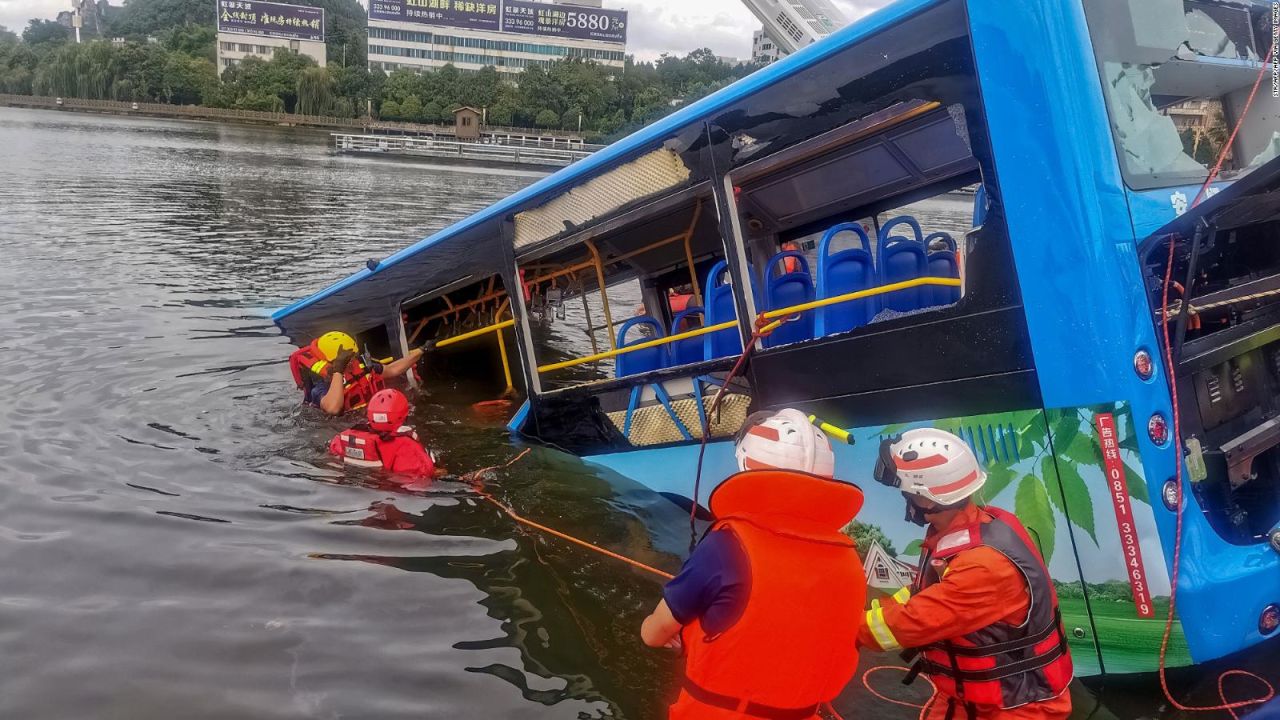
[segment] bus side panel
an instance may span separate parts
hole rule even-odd
[[[1045,414],[1052,442],[1051,454],[1045,457],[1044,466],[1053,465],[1063,494],[1053,499],[1056,510],[1070,526],[1083,577],[1083,591],[1060,592],[1064,618],[1071,633],[1078,627],[1096,636],[1106,674],[1156,671],[1160,646],[1168,609],[1170,584],[1134,430],[1133,415],[1125,403],[1078,408],[1050,409]],[[1192,664],[1180,623],[1175,624],[1168,657],[1170,667]],[[1082,619],[1092,625],[1072,624],[1084,615],[1076,610],[1087,606],[1091,618]]]
[[[899,491],[865,480],[875,463],[881,438],[915,427],[933,426],[962,436],[973,448],[989,478],[978,496],[981,502],[1014,512],[1037,541],[1063,603],[1064,620],[1078,676],[1090,676],[1102,673],[1088,612],[1080,567],[1073,551],[1073,537],[1078,530],[1067,521],[1061,500],[1063,492],[1056,470],[1044,412],[1037,410],[1019,410],[854,430],[855,444],[833,443],[837,453],[837,477],[859,483],[865,494],[865,506],[848,530],[859,542],[870,589],[867,600],[890,595],[905,584],[899,574],[903,567],[914,568],[918,561],[923,529],[904,520],[904,501]]]

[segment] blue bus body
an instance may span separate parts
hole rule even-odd
[[[1005,240],[1016,283],[990,317],[1015,317],[1014,328],[991,335],[1012,363],[996,372],[944,380],[965,385],[963,403],[920,404],[926,388],[904,388],[905,402],[870,391],[828,397],[816,375],[871,331],[840,341],[816,337],[802,347],[762,348],[746,381],[752,409],[790,404],[841,424],[858,442],[837,445],[837,476],[863,485],[869,499],[860,521],[876,523],[908,558],[914,529],[899,520],[902,500],[893,492],[868,486],[877,440],[904,427],[935,423],[961,433],[997,477],[985,501],[1012,506],[1040,539],[1064,602],[1078,667],[1083,675],[1154,670],[1172,571],[1176,514],[1163,499],[1178,460],[1173,442],[1154,443],[1147,420],[1175,413],[1152,301],[1151,273],[1138,248],[1185,210],[1176,199],[1196,198],[1200,183],[1136,189],[1126,182],[1085,6],[1080,0],[901,0],[808,48],[702,100],[325,290],[275,313],[273,319],[293,338],[306,341],[343,319],[356,330],[385,321],[392,348],[407,346],[405,325],[389,309],[461,275],[450,261],[480,244],[503,259],[490,269],[513,288],[526,264],[511,218],[530,217],[572,190],[666,146],[695,161],[699,137],[716,146],[713,126],[756,111],[787,116],[738,133],[734,152],[707,151],[711,172],[691,161],[693,193],[717,203],[718,230],[736,287],[751,286],[748,242],[729,216],[741,217],[731,191],[765,194],[751,163],[768,161],[772,147],[739,162],[743,149],[773,128],[780,139],[810,121],[814,138],[850,123],[825,118],[846,112],[837,100],[858,92],[839,85],[829,108],[782,111],[777,88],[793,82],[799,96],[830,75],[849,72],[856,52],[920,39],[922,31],[955,32],[961,39],[922,50],[920,56],[968,47],[940,64],[973,82],[978,94],[941,107],[921,106],[894,129],[959,108],[986,138],[952,177],[982,180],[978,203],[996,197],[995,230]],[[683,374],[673,370],[629,383],[621,377],[573,396],[597,410],[608,394],[627,396],[623,440],[579,448],[539,429],[538,416],[561,400],[543,382],[528,328],[526,304],[513,292],[514,343],[519,346],[530,401],[512,421],[512,429],[559,447],[674,498],[690,500],[699,447],[662,392],[715,392],[704,380],[724,375],[722,364]],[[1180,493],[1185,502],[1174,663],[1204,663],[1258,643],[1274,634],[1258,622],[1266,608],[1280,602],[1280,555],[1263,542],[1228,541],[1184,470]],[[628,443],[636,407],[647,403],[661,419],[664,411],[686,437],[645,446]],[[730,438],[721,434],[708,444],[699,501],[735,469]],[[763,311],[764,299],[736,293],[739,318]],[[1135,372],[1135,357],[1144,352],[1155,359],[1150,378]],[[624,225],[634,204],[600,216]],[[1127,489],[1118,497],[1110,480],[1118,467]],[[938,80],[924,71],[914,93]],[[569,233],[556,241],[562,255],[573,243]],[[763,382],[785,376],[789,367],[796,384]],[[989,387],[991,407],[974,400]],[[1230,193],[1230,178],[1212,187]],[[863,412],[863,402],[887,409]],[[936,349],[917,347],[921,359]]]

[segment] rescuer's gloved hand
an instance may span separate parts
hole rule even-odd
[[[431,339],[423,343],[419,348],[424,355],[429,352],[435,348],[437,344],[437,340]]]
[[[338,352],[337,356],[330,362],[330,368],[333,373],[344,374],[347,370],[351,362],[356,356],[354,351],[344,348]]]

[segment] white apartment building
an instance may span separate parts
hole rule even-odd
[[[775,62],[783,56],[777,45],[763,28],[753,33],[753,37],[751,61],[756,64],[769,64]]]
[[[368,56],[370,68],[432,70],[451,64],[463,71],[473,71],[492,65],[501,73],[518,74],[531,65],[548,66],[562,58],[579,57],[606,66],[621,68],[625,62],[627,11],[603,8],[600,0],[541,2],[529,0],[370,0],[368,28]]]
[[[848,23],[847,18],[828,0],[743,0],[744,4],[751,10],[764,25],[764,31],[775,43],[781,55],[790,54],[831,34]]]

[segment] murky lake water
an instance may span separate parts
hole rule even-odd
[[[323,444],[344,424],[300,407],[284,361],[290,350],[265,314],[532,182],[537,174],[442,168],[329,155],[326,135],[278,129],[0,109],[0,365],[9,384],[0,422],[0,718],[445,718],[659,718],[676,666],[669,656],[640,647],[635,630],[659,594],[655,582],[552,540],[527,534],[452,482],[415,496],[363,484],[328,463]],[[679,526],[683,517],[670,503],[637,489],[607,484],[574,461],[544,455],[501,474],[497,491],[530,515],[672,570],[679,558],[654,550],[648,527]],[[478,422],[446,384],[417,399],[413,420],[457,471],[495,463],[515,453],[500,422]],[[1151,683],[1141,679],[1114,696],[1122,716],[1155,715]],[[849,717],[887,717],[884,709],[855,689],[845,701]],[[562,342],[581,348],[582,335],[563,323],[553,331]],[[939,211],[963,223],[963,206]]]

